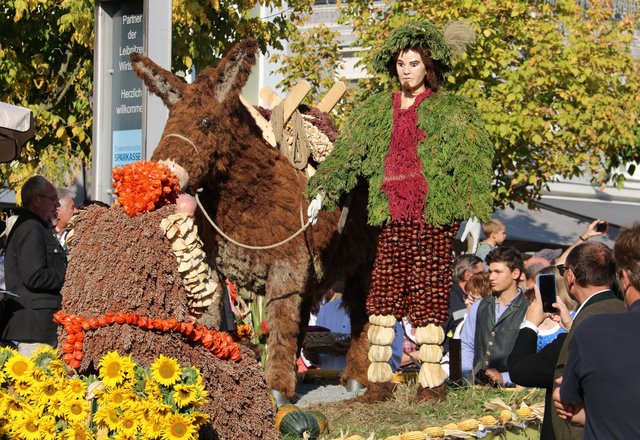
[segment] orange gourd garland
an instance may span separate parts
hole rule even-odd
[[[201,344],[220,359],[228,359],[234,361],[239,361],[241,356],[238,346],[231,336],[227,333],[209,329],[201,324],[195,325],[191,322],[180,322],[173,318],[165,319],[144,317],[134,313],[126,314],[122,312],[110,313],[100,317],[87,319],[77,315],[71,315],[59,310],[54,316],[54,322],[64,326],[67,335],[62,346],[63,360],[71,367],[75,369],[79,368],[83,355],[83,343],[86,332],[114,324],[125,325],[133,325],[143,329],[165,332],[176,332],[181,333],[189,340]]]

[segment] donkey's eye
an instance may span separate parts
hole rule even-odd
[[[203,128],[208,129],[212,124],[212,123],[211,119],[207,118],[203,118],[200,123]]]

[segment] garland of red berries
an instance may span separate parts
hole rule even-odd
[[[173,318],[165,319],[144,317],[134,313],[127,314],[122,312],[110,313],[100,317],[87,319],[77,315],[71,315],[59,310],[54,316],[54,322],[64,326],[67,335],[62,347],[63,359],[69,366],[75,369],[79,368],[83,355],[83,343],[86,332],[115,324],[136,326],[142,329],[169,332],[182,333],[188,340],[199,343],[209,350],[220,359],[229,359],[233,361],[239,361],[241,356],[238,346],[228,333],[209,329],[201,324],[195,325],[190,322],[180,322]]]

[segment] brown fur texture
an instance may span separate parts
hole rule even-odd
[[[154,160],[171,159],[188,171],[191,189],[202,188],[201,199],[206,210],[223,232],[239,242],[254,246],[267,245],[286,239],[299,229],[306,220],[307,201],[304,195],[306,179],[303,173],[294,170],[283,155],[263,140],[259,129],[238,98],[254,63],[257,46],[255,40],[247,40],[234,47],[215,69],[204,69],[193,84],[182,86],[182,99],[173,104],[162,138],[153,155]],[[215,255],[218,271],[242,289],[266,295],[266,316],[270,330],[268,342],[269,351],[266,372],[268,386],[292,398],[295,386],[295,361],[301,329],[307,326],[300,320],[303,302],[306,308],[327,291],[335,281],[359,270],[366,274],[372,262],[377,231],[366,225],[366,190],[362,187],[355,194],[350,214],[343,235],[337,234],[338,212],[321,212],[318,223],[296,238],[277,248],[265,250],[249,250],[236,246],[218,235],[198,211],[196,217],[206,251]],[[361,331],[367,318],[364,307],[367,280],[365,275],[358,282],[348,283],[359,288],[345,291],[345,297],[363,296],[350,302],[354,329]],[[151,90],[161,90],[157,83],[170,84],[171,72],[149,68],[154,63],[140,56],[134,63],[134,68]],[[354,353],[363,359],[357,368],[367,364],[366,354],[360,346]],[[191,140],[197,148],[182,140],[169,134],[178,134]],[[351,367],[352,375],[362,381],[362,374],[355,373]],[[358,334],[354,334],[354,341],[364,341]]]
[[[365,393],[364,394],[353,399],[354,402],[365,403],[375,403],[392,400],[394,397],[395,390],[399,384],[392,382],[370,382]]]
[[[436,402],[440,402],[446,400],[447,390],[448,392],[447,386],[444,384],[434,388],[427,388],[419,386],[415,397],[414,397],[413,401],[417,403]]]
[[[188,320],[187,297],[171,246],[160,227],[160,220],[176,211],[174,204],[153,212],[130,218],[121,208],[92,206],[76,216],[73,236],[67,241],[70,247],[69,262],[62,294],[64,312],[89,318],[97,318],[108,313],[125,312],[155,318]],[[85,333],[81,371],[94,374],[99,361],[106,353],[115,350],[122,354],[132,354],[134,360],[148,367],[160,353],[176,358],[183,366],[194,365],[200,369],[208,396],[204,409],[210,415],[210,422],[200,430],[200,439],[235,439],[242,438],[277,439],[277,434],[271,422],[275,417],[262,371],[251,350],[241,346],[242,359],[239,363],[219,359],[201,345],[192,343],[179,334],[143,330],[137,327],[116,324]],[[59,341],[61,345],[67,335],[61,329]]]

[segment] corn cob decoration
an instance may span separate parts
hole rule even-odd
[[[206,255],[202,249],[202,243],[198,235],[197,227],[194,223],[193,217],[183,213],[177,213],[164,218],[161,222],[160,227],[170,241],[178,262],[178,270],[183,280],[184,286],[188,293],[188,304],[192,315],[199,317],[212,302],[219,302],[220,296],[217,277],[205,260]]]
[[[390,346],[394,336],[393,327],[396,320],[406,315],[416,330],[416,340],[420,347],[419,358],[422,363],[419,375],[420,385],[425,388],[435,388],[445,381],[445,374],[440,365],[443,351],[444,332],[440,326],[448,318],[448,298],[451,285],[452,259],[452,242],[459,227],[459,222],[449,226],[436,227],[417,221],[391,221],[380,233],[367,304],[370,321],[368,336],[371,344],[369,359],[372,363],[368,371],[368,380],[374,382],[386,382],[391,380],[392,372],[387,363],[391,356]]]
[[[395,335],[394,326],[396,322],[396,318],[392,315],[370,315],[369,320],[368,338],[371,344],[368,354],[368,358],[371,363],[368,370],[368,380],[374,382],[389,382],[393,374],[392,370],[388,362],[392,355],[391,344]]]

